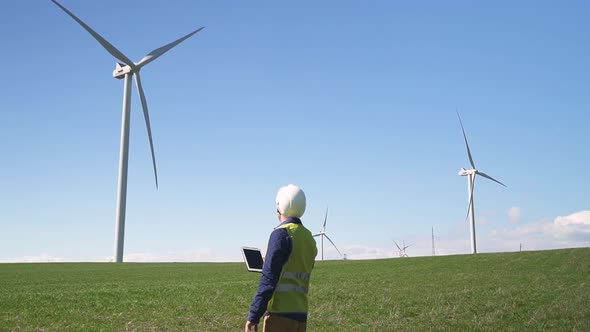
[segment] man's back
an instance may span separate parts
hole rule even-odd
[[[265,313],[263,331],[298,332],[305,331],[307,319],[309,283],[317,251],[316,243],[310,231],[303,226],[300,219],[305,210],[306,200],[305,195],[299,187],[293,185],[289,185],[281,188],[277,194],[276,203],[276,212],[280,223],[271,234],[268,245],[262,273],[257,293],[252,303],[245,328],[246,332],[257,330],[260,319]]]

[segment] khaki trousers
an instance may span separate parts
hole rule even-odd
[[[290,319],[274,314],[268,314],[264,317],[263,324],[264,322],[263,332],[306,332],[306,322],[302,322],[295,320]]]

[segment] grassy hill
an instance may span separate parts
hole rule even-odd
[[[308,331],[519,331],[530,330],[587,331],[590,327],[590,248],[546,251],[357,261],[333,261],[317,262],[312,278],[310,297],[311,306]],[[250,304],[256,289],[259,275],[247,272],[241,263],[50,263],[46,264],[0,264],[0,331],[124,331],[242,331]]]

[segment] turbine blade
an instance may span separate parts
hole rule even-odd
[[[321,233],[319,233],[314,235],[311,237],[316,237],[321,235]]]
[[[506,185],[499,181],[486,174],[482,172],[479,172],[479,171],[475,174],[479,175],[483,176],[483,177],[493,181],[505,187],[507,187]]]
[[[469,217],[470,210],[473,203],[474,188],[475,178],[477,177],[473,176],[473,179],[471,184],[470,197],[468,206],[467,213],[465,220],[466,220],[466,222]]]
[[[172,42],[168,44],[156,49],[152,51],[141,59],[136,65],[140,68],[155,60],[162,55],[185,40],[202,30],[204,27],[198,29]]]
[[[392,240],[395,244],[399,251],[400,250],[401,251],[402,250],[395,240]]]
[[[476,169],[476,167],[472,158],[472,157],[468,143],[464,129],[464,128],[459,114],[457,110],[457,115],[459,119],[465,142],[467,150],[469,160],[471,165],[473,169]]]
[[[325,233],[325,231],[326,225],[328,213],[328,204],[326,208],[324,223],[323,222],[323,227]]]
[[[338,252],[342,257],[342,254],[338,249],[332,240],[325,234],[324,235],[330,242]]]
[[[55,0],[50,0],[54,3],[73,19],[95,38],[112,56],[128,65],[132,68],[136,68],[135,67],[134,63],[121,52],[111,44],[105,39],[92,29],[67,9],[60,4]]]
[[[143,110],[146,126],[150,147],[152,159],[155,178],[156,188],[158,188],[158,181],[156,164],[151,129],[149,116],[147,103],[143,89],[140,77],[139,70],[134,74],[136,82],[137,88],[140,98],[141,103]]]

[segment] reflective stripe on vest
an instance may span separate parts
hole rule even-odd
[[[276,287],[275,291],[278,292],[294,292],[298,293],[307,294],[308,292],[308,288],[292,284],[281,284]]]
[[[305,281],[309,281],[310,277],[310,273],[302,272],[287,272],[289,271],[282,273],[282,278],[284,279],[301,280]]]

